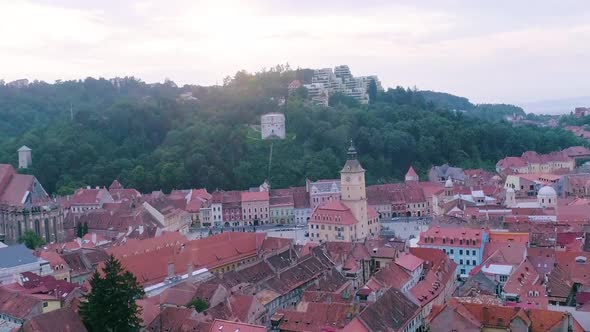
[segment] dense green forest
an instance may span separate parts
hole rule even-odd
[[[367,173],[368,184],[400,180],[411,164],[423,175],[432,164],[448,163],[469,168],[481,167],[492,169],[498,159],[531,149],[546,152],[584,143],[571,134],[559,129],[542,129],[530,126],[514,127],[503,121],[484,121],[485,117],[470,116],[469,111],[477,112],[478,106],[460,113],[447,103],[427,97],[424,93],[399,87],[378,93],[370,105],[360,105],[342,96],[334,96],[328,108],[309,105],[303,89],[297,91],[280,107],[279,99],[288,95],[287,86],[293,79],[309,81],[311,70],[295,70],[278,66],[255,74],[241,72],[225,79],[222,86],[178,86],[170,81],[158,84],[147,84],[135,78],[111,80],[90,78],[51,84],[36,81],[23,89],[0,85],[0,162],[16,163],[16,150],[23,144],[33,149],[33,168],[27,171],[36,175],[50,193],[66,194],[83,185],[107,185],[116,178],[129,187],[134,187],[144,192],[161,189],[168,191],[174,188],[205,187],[211,190],[244,188],[259,184],[267,178],[271,141],[262,141],[256,127],[261,114],[272,111],[284,111],[287,121],[287,139],[273,142],[271,181],[274,188],[303,184],[306,178],[335,178],[345,160],[348,141],[353,138]]]

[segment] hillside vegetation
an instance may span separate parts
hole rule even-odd
[[[354,140],[370,183],[400,180],[411,163],[423,175],[432,164],[450,163],[457,166],[493,168],[497,160],[508,155],[518,155],[529,149],[547,152],[583,143],[566,131],[525,126],[516,128],[503,121],[490,121],[449,110],[458,108],[415,91],[398,87],[378,94],[374,104],[361,106],[345,98],[334,98],[328,108],[312,106],[305,99],[305,91],[299,90],[281,108],[277,100],[287,94],[287,84],[294,79],[309,81],[310,70],[293,70],[278,66],[272,69],[254,74],[242,72],[224,80],[223,86],[177,86],[172,82],[150,85],[133,78],[120,79],[114,84],[110,80],[90,78],[53,84],[36,82],[25,88],[0,87],[0,162],[16,163],[16,151],[22,144],[33,148],[33,168],[28,170],[37,176],[49,192],[66,194],[83,185],[108,185],[115,177],[128,186],[144,191],[194,187],[205,187],[211,190],[244,188],[261,183],[267,178],[270,142],[256,139],[251,125],[258,125],[261,113],[283,111],[286,115],[288,139],[274,142],[271,175],[274,188],[303,184],[306,178],[337,178],[350,139]]]

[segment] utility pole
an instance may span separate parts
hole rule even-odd
[[[73,105],[71,101],[70,106],[70,119],[72,123],[73,121]]]
[[[268,177],[267,177],[269,185],[270,185],[271,181],[271,170],[272,160],[273,144],[275,143],[271,142],[270,149],[269,159],[268,172]]]

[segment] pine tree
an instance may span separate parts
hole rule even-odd
[[[82,230],[82,234],[84,235],[88,234],[88,226],[87,222],[84,222]]]
[[[82,302],[80,308],[80,315],[89,332],[106,331],[112,332],[127,331],[138,331],[141,327],[140,309],[136,303],[137,299],[142,297],[144,293],[133,274],[123,269],[119,261],[111,255],[107,260],[102,270],[102,275],[95,271],[90,281],[91,292],[85,296],[85,301]]]

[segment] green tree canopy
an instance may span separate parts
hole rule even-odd
[[[85,325],[90,332],[103,331],[115,332],[116,331],[138,331],[141,327],[140,309],[135,301],[145,294],[133,274],[123,269],[119,261],[111,255],[104,264],[101,275],[98,271],[94,273],[90,281],[91,291],[85,296],[80,308],[80,314]]]
[[[588,143],[559,128],[541,128],[525,125],[516,127],[503,120],[506,115],[525,114],[520,108],[510,105],[474,105],[465,98],[444,94],[400,87],[371,93],[371,105],[361,105],[354,99],[342,94],[332,95],[329,108],[315,105],[306,97],[307,90],[303,87],[289,94],[287,86],[293,79],[309,84],[313,71],[281,65],[257,73],[239,72],[225,80],[222,86],[178,86],[170,81],[159,84],[147,84],[133,77],[120,78],[115,85],[110,80],[90,78],[53,84],[36,82],[21,88],[0,85],[0,163],[17,163],[17,148],[25,144],[33,149],[33,166],[31,170],[48,192],[69,195],[77,188],[87,186],[107,186],[116,178],[126,186],[143,192],[202,187],[209,189],[242,189],[262,183],[268,176],[270,142],[261,140],[258,127],[261,113],[284,112],[286,119],[287,139],[274,141],[270,180],[274,188],[303,185],[306,178],[313,179],[338,176],[338,171],[345,161],[348,142],[354,140],[366,173],[368,184],[401,180],[411,164],[422,175],[433,165],[449,163],[455,166],[492,169],[497,161],[507,156],[518,156],[528,149],[543,153]],[[587,119],[568,119],[563,121],[582,124]],[[70,104],[73,109],[73,120],[70,115]]]
[[[23,243],[28,248],[34,250],[44,245],[45,243],[44,239],[38,235],[32,230],[27,230],[19,239],[19,243]]]
[[[187,306],[190,307],[194,308],[199,313],[209,308],[209,304],[207,301],[200,298],[193,298],[195,299],[191,300]]]

